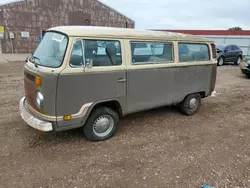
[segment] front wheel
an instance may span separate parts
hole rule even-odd
[[[89,117],[84,127],[83,126],[83,131],[88,140],[95,141],[102,141],[110,138],[114,135],[116,131],[116,127],[119,121],[119,117],[117,113],[118,112],[116,112],[110,108],[106,107],[101,107],[94,110]]]
[[[222,66],[224,63],[224,58],[223,57],[219,57],[217,64],[218,66]]]
[[[194,94],[191,94],[186,97],[182,102],[180,105],[180,109],[182,113],[189,116],[193,115],[197,113],[200,107],[201,103],[201,95],[198,93]]]

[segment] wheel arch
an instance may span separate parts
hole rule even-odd
[[[224,55],[222,55],[218,57],[218,61],[221,57],[222,58],[225,60],[225,59]]]
[[[93,110],[94,110],[100,107],[108,107],[112,109],[113,110],[118,113],[119,117],[123,116],[123,111],[121,105],[119,101],[115,100],[112,99],[112,100],[99,101],[94,103],[89,109],[86,115],[85,119],[87,119]]]
[[[206,96],[206,91],[200,91],[202,92],[198,92],[201,96],[201,98],[205,98]]]
[[[107,101],[101,101],[95,104],[91,110],[91,111],[99,107],[108,107],[117,112],[120,117],[123,116],[123,113],[121,105],[117,100],[109,100]]]
[[[197,92],[189,93],[184,97],[182,101],[183,101],[189,96],[195,94],[200,94],[201,98],[205,98],[206,96],[206,91],[199,91]]]

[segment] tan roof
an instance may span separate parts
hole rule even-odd
[[[122,28],[104,27],[88,26],[87,26],[57,26],[59,27],[54,27],[47,30],[52,30],[61,32],[66,34],[69,36],[96,36],[112,38],[120,38],[141,39],[151,39],[160,40],[164,39],[169,40],[175,40],[196,41],[210,41],[212,40],[199,36],[186,34],[170,32],[161,31],[143,30],[134,29]]]

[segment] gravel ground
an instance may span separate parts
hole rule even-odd
[[[21,119],[18,112],[18,103],[23,93],[23,63],[18,63],[1,64],[0,74],[0,188],[11,188],[31,187],[40,188],[55,187],[62,188],[89,187],[93,188],[106,187],[123,188],[127,187],[138,188],[143,187],[200,188],[202,184],[208,184],[217,187],[250,187],[250,131],[249,127],[250,93],[250,80],[244,77],[236,66],[224,66],[218,68],[218,76],[216,88],[217,96],[204,99],[200,110],[197,115],[190,117],[182,115],[174,108],[167,107],[134,114],[121,119],[116,136],[106,141],[95,143],[87,141],[78,130],[56,133],[41,133],[27,126]]]

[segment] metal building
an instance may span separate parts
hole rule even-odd
[[[96,0],[21,0],[0,6],[0,53],[28,53],[33,52],[37,45],[40,41],[43,33],[48,28],[60,25],[81,25],[104,26],[115,27],[134,28],[135,24],[134,21],[125,16],[108,6]]]
[[[165,31],[175,32],[187,34],[198,35],[208,38],[212,39],[215,43],[216,45],[221,44],[234,44],[239,46],[243,51],[243,55],[247,57],[250,57],[250,30],[241,30],[237,31],[225,30],[162,30]]]

